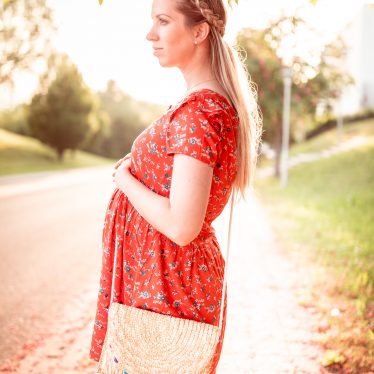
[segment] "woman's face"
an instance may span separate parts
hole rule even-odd
[[[191,58],[195,47],[192,29],[185,26],[185,17],[175,9],[175,0],[154,0],[152,6],[152,16],[153,24],[151,29],[146,36],[147,40],[152,42],[154,50],[154,55],[158,57],[160,65],[166,67],[178,67],[183,69],[188,63]]]

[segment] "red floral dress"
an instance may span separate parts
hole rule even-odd
[[[134,176],[155,193],[168,197],[170,192],[173,167],[173,154],[178,153],[186,154],[207,164],[213,168],[213,177],[208,205],[202,229],[198,236],[186,246],[179,246],[148,223],[137,211],[123,192],[116,188],[111,196],[106,213],[102,236],[103,256],[96,315],[93,332],[90,353],[92,359],[99,361],[106,332],[109,305],[111,296],[112,276],[115,247],[118,251],[115,269],[114,301],[128,305],[178,317],[191,319],[219,326],[219,322],[223,279],[225,262],[211,222],[220,215],[229,199],[235,177],[237,172],[236,141],[235,136],[238,124],[237,112],[221,94],[208,89],[203,89],[191,93],[156,120],[135,139],[131,151],[132,160],[130,170]],[[227,292],[226,293],[221,337],[214,358],[214,373],[220,357],[224,336],[226,320]]]

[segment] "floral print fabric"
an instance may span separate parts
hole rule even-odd
[[[235,136],[238,124],[238,118],[235,110],[222,95],[207,89],[203,89],[191,93],[156,120],[135,139],[131,151],[131,173],[152,191],[168,198],[170,192],[173,167],[173,154],[179,153],[191,156],[205,163],[213,168],[213,178],[207,210],[202,229],[197,237],[186,246],[179,246],[148,223],[136,210],[123,192],[116,188],[111,196],[106,212],[102,236],[102,265],[97,307],[89,357],[99,362],[106,331],[112,284],[112,272],[115,271],[114,295],[113,300],[127,305],[177,317],[196,320],[218,326],[220,314],[224,270],[225,262],[211,222],[221,214],[229,198],[237,171],[236,144]],[[218,363],[222,347],[226,320],[227,293],[226,293],[221,337],[215,353],[213,374]],[[113,264],[115,249],[117,252],[116,264]]]

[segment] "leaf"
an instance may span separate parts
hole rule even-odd
[[[228,5],[232,8],[233,1],[238,5],[238,2],[239,0],[228,0]]]
[[[325,367],[330,366],[336,364],[340,364],[344,363],[345,359],[345,357],[336,351],[332,350],[327,350],[324,355],[321,361],[321,364]]]

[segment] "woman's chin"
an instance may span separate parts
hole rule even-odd
[[[159,62],[160,66],[165,67],[171,67],[174,66],[166,63],[164,63],[160,61]]]
[[[171,64],[170,61],[168,61],[165,59],[159,57],[158,59],[160,66],[165,67],[170,67],[175,66]]]

